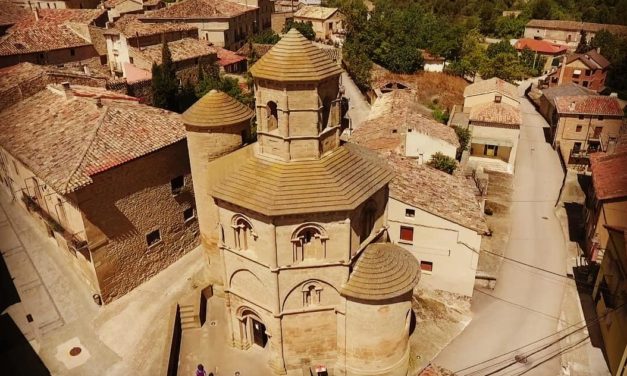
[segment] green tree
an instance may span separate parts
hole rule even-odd
[[[453,174],[457,167],[457,162],[455,159],[448,156],[440,152],[437,152],[431,156],[431,159],[426,164],[430,166],[441,171],[445,172],[449,174]]]
[[[581,30],[580,33],[580,39],[576,48],[576,53],[584,53],[588,52],[591,48],[589,44],[588,43],[587,37],[587,33],[585,30]]]
[[[453,126],[454,129],[459,141],[460,145],[457,151],[457,160],[461,160],[462,153],[467,150],[470,144],[471,137],[471,133],[470,129],[457,126]]]
[[[525,78],[525,70],[517,56],[507,53],[499,53],[492,59],[486,59],[480,68],[479,73],[483,79],[487,79],[495,77],[511,82]]]
[[[496,22],[495,29],[495,33],[497,37],[508,39],[519,38],[523,36],[525,26],[529,19],[522,17],[499,17]]]
[[[487,58],[493,58],[499,54],[503,53],[504,54],[509,54],[516,55],[517,53],[516,49],[506,40],[503,40],[499,42],[489,45],[486,51]]]
[[[313,29],[313,25],[312,22],[297,22],[292,20],[288,20],[285,25],[282,31],[284,33],[286,33],[293,28],[296,28],[303,36],[309,40],[315,40],[315,33]]]
[[[196,102],[197,98],[195,92],[195,87],[191,84],[190,80],[186,80],[185,84],[182,87],[180,91],[177,96],[177,101],[178,109],[177,109],[179,113],[183,113]]]
[[[178,81],[170,50],[167,43],[164,38],[162,48],[162,60],[161,65],[153,64],[152,71],[152,82],[153,106],[173,111],[179,110],[176,102],[178,90]]]
[[[369,88],[371,77],[372,62],[364,49],[352,38],[348,38],[343,47],[343,59],[346,65],[348,73],[350,74],[356,84],[360,89],[365,90]]]
[[[276,44],[280,40],[280,36],[275,32],[271,29],[266,29],[268,30],[265,30],[260,33],[256,34],[251,37],[251,41],[254,43],[263,44]]]
[[[529,3],[531,11],[531,17],[535,19],[551,19],[552,15],[552,4],[550,0],[534,0]]]

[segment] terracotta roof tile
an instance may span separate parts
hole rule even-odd
[[[295,12],[294,17],[300,18],[304,18],[320,20],[325,20],[329,18],[335,14],[338,10],[338,8],[327,7],[307,5]]]
[[[369,119],[360,125],[351,136],[351,141],[373,150],[394,150],[404,155],[405,136],[409,130],[424,134],[447,142],[455,147],[459,147],[459,141],[454,129],[422,115],[416,109],[418,102],[410,91],[397,90],[383,95],[373,105]]]
[[[176,3],[168,7],[160,9],[145,15],[144,18],[149,19],[191,18],[196,19],[223,18],[235,17],[248,11],[253,11],[256,7],[250,7],[230,1],[220,0],[185,0]]]
[[[347,282],[342,287],[341,294],[346,297],[372,301],[385,300],[395,298],[411,291],[419,283],[420,273],[415,257],[408,251],[398,245],[387,243],[374,243],[367,246],[359,255]]]
[[[127,162],[184,139],[184,128],[179,115],[149,106],[138,104],[135,98],[97,88],[77,86],[71,89],[71,94],[67,99],[62,88],[54,85],[47,88],[0,113],[0,145],[31,169],[34,173],[60,193],[66,194],[91,183],[93,175]],[[97,104],[99,97],[102,105]]]
[[[35,27],[42,25],[60,25],[69,22],[88,25],[94,25],[97,20],[102,18],[104,21],[106,18],[106,10],[102,9],[37,9],[38,19],[35,19],[34,13],[30,12],[30,16],[15,24],[10,30],[11,31]]]
[[[233,64],[248,60],[245,57],[237,53],[224,48],[217,47],[217,52],[218,64],[223,67]]]
[[[391,153],[385,158],[397,175],[390,184],[390,197],[402,202],[420,209],[482,234],[488,231],[487,223],[475,195],[476,187],[470,179],[459,175],[451,175],[425,165],[420,165],[416,160]]]
[[[627,152],[621,152],[608,155],[605,153],[595,153],[591,154],[590,161],[593,184],[597,198],[603,200],[618,198],[627,197]]]
[[[42,66],[26,62],[7,67],[0,68],[0,92],[3,92],[32,79],[45,75],[45,68]]]
[[[566,65],[576,60],[580,60],[587,66],[592,69],[604,69],[610,66],[610,62],[603,56],[594,50],[592,50],[582,54],[575,54],[569,55],[566,59]]]
[[[200,40],[193,38],[184,38],[179,40],[168,42],[168,46],[171,52],[173,62],[175,62],[207,56],[218,53],[215,47],[211,46],[205,41]],[[147,60],[161,65],[162,59],[162,44],[157,44],[151,46],[143,47],[139,49],[132,47],[128,48],[135,54],[143,57]]]
[[[31,12],[23,8],[22,8],[7,0],[2,0],[0,3],[0,25],[5,26],[13,25],[25,18],[33,17],[32,16]]]
[[[542,54],[546,54],[555,55],[562,54],[567,52],[567,47],[562,45],[551,43],[547,41],[543,40],[539,40],[528,38],[521,38],[516,42],[515,47],[518,51],[528,48],[534,51]]]
[[[602,24],[585,22],[562,20],[544,20],[532,19],[527,23],[526,27],[537,28],[544,28],[560,30],[567,30],[579,32],[579,31],[584,30],[588,32],[597,32],[601,30],[606,30],[615,34],[627,34],[627,26],[618,25]]]
[[[472,107],[469,116],[470,122],[490,123],[499,124],[518,126],[522,123],[520,110],[506,103],[502,103],[490,102]]]
[[[294,81],[298,82],[309,81],[319,81],[331,77],[341,75],[342,69],[336,64],[322,51],[305,38],[302,34],[295,29],[291,29],[287,34],[250,68],[250,72],[254,78],[266,79],[280,81]]]
[[[466,87],[464,91],[464,97],[479,95],[494,92],[496,92],[515,100],[519,102],[519,97],[516,86],[508,82],[498,78],[491,78],[491,79],[479,81],[472,84]]]
[[[190,31],[197,30],[197,27],[186,23],[176,22],[160,22],[154,23],[146,22],[142,22],[137,15],[125,14],[116,21],[113,28],[107,30],[107,33],[115,32],[119,32],[128,37],[142,36],[159,35],[170,32],[183,31]]]
[[[252,43],[252,49],[257,56],[257,57],[261,57],[267,53],[274,45],[270,44],[266,44]],[[246,57],[249,57],[251,53],[251,43],[245,43],[236,53],[239,55]]]
[[[553,102],[556,97],[568,96],[589,95],[597,95],[597,93],[580,85],[571,82],[569,83],[545,89],[542,90],[542,94],[550,101]]]
[[[237,170],[218,184],[212,194],[214,198],[228,202],[268,216],[353,210],[379,190],[388,184],[394,173],[372,152],[349,143],[336,149],[319,160],[282,162],[255,155],[242,162]]]
[[[31,28],[24,28],[13,31],[0,39],[0,55],[5,56],[47,51],[92,45],[91,42],[80,36],[67,25],[42,24]]]
[[[623,116],[623,111],[617,98],[594,95],[580,95],[576,96],[563,96],[555,98],[556,111],[561,114],[580,114],[612,116]]]

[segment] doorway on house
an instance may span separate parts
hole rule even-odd
[[[497,155],[498,153],[498,146],[494,145],[485,145],[484,148],[484,155],[491,157],[493,157]]]
[[[253,338],[253,343],[263,348],[266,346],[268,338],[266,333],[266,329],[264,324],[253,318],[251,318]]]

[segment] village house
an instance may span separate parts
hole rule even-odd
[[[123,15],[126,14],[141,14],[145,12],[160,9],[166,6],[162,0],[108,0],[103,3],[105,9],[107,10],[109,21],[113,22]]]
[[[138,103],[135,98],[97,88],[65,85],[49,85],[37,93],[5,109],[0,114],[0,175],[3,188],[32,215],[34,219],[57,243],[69,262],[76,267],[94,292],[106,303],[118,298],[168,266],[197,245],[198,232],[184,128],[179,115]]]
[[[385,242],[385,213],[388,183],[393,174],[376,155],[362,148],[340,142],[342,112],[339,83],[342,70],[299,33],[293,29],[250,69],[255,85],[258,142],[207,164],[206,150],[214,151],[218,139],[240,140],[239,132],[254,114],[220,92],[209,93],[206,101],[200,100],[183,115],[190,139],[190,157],[194,175],[209,176],[214,173],[213,163],[223,166],[225,177],[214,183],[206,179],[194,179],[195,189],[201,197],[213,196],[214,201],[205,203],[204,211],[215,205],[217,216],[207,215],[199,217],[203,239],[218,238],[218,247],[207,247],[214,298],[226,313],[227,345],[241,350],[240,358],[263,353],[268,362],[267,369],[259,369],[259,374],[300,375],[318,370],[336,374],[406,375],[409,367],[409,336],[412,330],[411,294],[419,278],[419,270],[410,253],[395,245]],[[182,346],[200,339],[201,332],[183,331]],[[179,374],[192,372],[195,366],[181,363]],[[214,187],[196,185],[197,181],[208,182]],[[373,329],[366,335],[361,331],[364,326]],[[210,218],[217,218],[217,222],[205,223]]]
[[[572,54],[565,57],[559,67],[545,79],[549,86],[552,87],[569,83],[574,83],[598,92],[604,91],[605,87],[606,77],[611,63],[594,49],[583,54]]]
[[[233,74],[239,74],[247,72],[247,58],[241,55],[237,52],[234,52],[223,48],[217,47],[217,62],[223,72]]]
[[[142,15],[142,21],[154,23],[169,22],[184,23],[197,29],[199,38],[219,47],[227,48],[234,51],[240,48],[251,35],[270,28],[270,15],[272,11],[271,1],[266,0],[252,1],[246,6],[244,1],[198,0],[185,0],[159,10]]]
[[[534,66],[539,67],[541,72],[549,72],[554,65],[557,57],[564,55],[568,52],[568,47],[561,45],[552,43],[548,41],[528,38],[522,38],[517,40],[514,46],[516,50],[520,53],[526,49],[528,49],[534,53]]]
[[[100,4],[101,0],[9,0],[14,4],[19,6],[25,9],[33,10],[38,9],[93,9],[97,8]]]
[[[36,9],[28,16],[23,18],[14,24],[0,40],[0,66],[14,65],[20,62],[29,62],[44,65],[57,65],[85,60],[95,57],[102,57],[106,62],[106,51],[102,32],[107,20],[106,11],[99,9]]]
[[[627,148],[623,147],[612,154],[606,153],[595,153],[590,156],[590,167],[592,174],[592,183],[588,192],[584,211],[585,225],[585,249],[586,255],[589,260],[600,262],[603,258],[610,239],[608,227],[624,227],[627,222],[627,171],[625,167],[627,162]]]
[[[305,6],[305,4],[296,0],[274,0],[274,12],[279,13],[293,13]]]
[[[598,31],[605,30],[617,35],[627,35],[627,26],[603,24],[585,22],[561,20],[544,20],[532,19],[525,25],[524,38],[545,40],[555,44],[564,45],[568,47],[570,51],[574,51],[579,43],[581,36],[581,31],[586,31],[588,42],[595,36]]]
[[[426,72],[443,72],[445,67],[448,65],[445,58],[440,56],[434,55],[430,53],[426,50],[421,50],[422,55],[424,60],[423,70]]]
[[[465,88],[463,93],[464,99],[463,112],[467,113],[476,105],[496,102],[497,100],[501,103],[507,104],[518,108],[520,103],[517,87],[511,83],[495,77],[487,80],[482,80],[469,85]]]
[[[603,258],[592,295],[596,306],[596,315],[600,318],[599,325],[603,341],[604,353],[611,375],[620,375],[627,366],[627,324],[627,313],[625,309],[621,309],[627,302],[627,228],[623,226],[607,226],[608,238],[605,254]]]
[[[624,117],[623,110],[617,98],[595,95],[580,95],[578,96],[562,96],[554,98],[557,120],[554,127],[553,147],[558,150],[564,162],[569,166],[589,166],[590,154],[601,151],[607,151],[609,147],[617,143]]]
[[[571,83],[566,84],[543,89],[542,90],[542,94],[538,100],[537,107],[538,105],[538,112],[540,112],[550,126],[553,132],[559,119],[555,105],[555,98],[565,96],[578,96],[597,95],[597,93],[591,90],[577,84]],[[554,134],[552,134],[551,141],[553,140]]]
[[[476,186],[473,181],[461,176],[448,174],[425,165],[431,154],[439,151],[454,158],[459,144],[455,131],[450,127],[426,118],[418,113],[415,95],[407,90],[398,90],[381,95],[373,105],[369,119],[360,125],[351,136],[350,141],[382,154],[396,174],[390,185],[387,216],[390,240],[410,251],[414,255],[422,270],[422,280],[426,287],[468,296],[472,296],[482,235],[488,231],[480,203],[476,197]],[[423,145],[430,151],[429,157],[412,153],[414,135],[423,140]]]
[[[469,126],[472,133],[470,144],[470,157],[467,164],[474,168],[479,166],[497,171],[513,173],[515,168],[515,164],[522,121],[519,109],[509,104],[501,102],[500,98],[496,95],[494,102],[477,105],[472,107],[469,114]]]
[[[327,7],[306,5],[295,12],[293,17],[294,21],[299,22],[312,23],[313,29],[316,35],[316,40],[331,40],[336,41],[340,40],[338,36],[343,32],[343,22],[344,16],[339,12],[338,8],[331,8]]]
[[[457,136],[453,128],[429,118],[419,113],[418,109],[420,105],[416,99],[416,94],[408,90],[399,90],[386,93],[377,99],[373,105],[368,119],[357,128],[351,136],[351,141],[376,151],[393,151],[400,155],[415,159],[420,164],[427,163],[435,153],[439,152],[452,158],[456,157],[457,150],[460,146]]]
[[[198,32],[195,26],[184,23],[167,22],[159,23],[147,23],[140,20],[137,15],[126,15],[121,17],[112,28],[106,30],[105,34],[109,59],[109,65],[111,72],[117,76],[126,78],[130,82],[150,80],[152,63],[161,64],[163,40],[167,41],[179,80],[184,83],[188,80],[193,83],[197,81],[198,66],[200,62],[206,67],[213,63],[217,58],[217,51],[205,41],[198,40]]]

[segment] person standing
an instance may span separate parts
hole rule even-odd
[[[204,371],[204,366],[202,364],[198,364],[197,369],[195,375],[196,376],[207,376],[207,374],[205,370]]]

